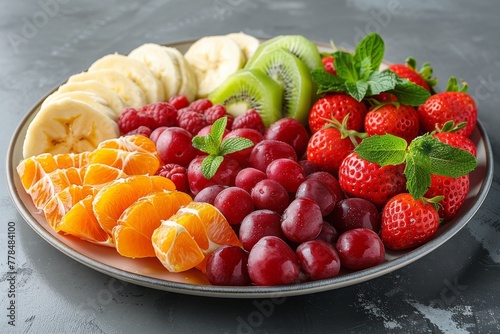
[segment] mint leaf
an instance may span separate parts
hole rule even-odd
[[[371,70],[377,72],[383,60],[385,49],[383,40],[378,34],[373,32],[364,37],[358,44],[355,50],[355,62],[360,63],[366,58],[370,58],[371,62]]]
[[[406,155],[407,143],[405,139],[393,135],[388,134],[384,135],[376,135],[366,138],[355,148],[355,152],[363,159],[376,163],[382,166],[391,165],[397,165],[402,163],[405,161]]]
[[[224,160],[223,156],[215,155],[208,155],[203,161],[201,165],[201,169],[202,173],[205,177],[205,178],[210,179],[215,175],[219,167],[223,161]]]
[[[203,151],[207,145],[206,143],[206,139],[207,140],[205,136],[196,136],[192,139],[192,143],[193,147],[201,151]]]
[[[397,81],[397,75],[393,72],[389,70],[385,70],[381,72],[373,72],[369,77],[367,81],[368,85],[368,91],[367,95],[376,95],[381,93],[395,88]]]
[[[435,138],[428,136],[429,140],[432,141],[433,149],[429,155],[431,163],[431,173],[434,174],[451,177],[458,177],[467,174],[476,168],[477,164],[476,158],[469,152],[444,143]]]
[[[364,58],[359,65],[359,77],[360,79],[365,81],[368,80],[368,79],[373,72],[371,64],[371,58],[367,57],[368,58]]]
[[[226,139],[222,142],[220,154],[224,155],[232,153],[248,148],[252,147],[254,144],[251,140],[246,138],[236,137],[237,138],[232,138]]]
[[[409,192],[415,199],[419,199],[424,196],[431,184],[431,179],[430,175],[431,165],[430,158],[422,152],[417,150],[410,150],[407,156],[406,160],[406,164],[404,172],[407,179],[407,188]]]
[[[209,135],[214,138],[214,142],[221,143],[227,123],[227,117],[223,117],[218,119],[212,124],[211,130]]]
[[[358,79],[358,75],[356,67],[354,61],[354,56],[350,53],[342,51],[338,51],[333,54],[334,58],[334,65],[336,72],[338,76],[346,81],[352,82],[356,82]]]
[[[394,88],[387,91],[389,93],[394,94],[400,103],[404,105],[418,106],[424,103],[430,97],[430,93],[422,87],[406,79],[397,78],[396,84]]]
[[[359,102],[360,101],[364,98],[368,89],[368,85],[366,82],[358,81],[356,82],[346,82],[345,84],[345,88],[348,94],[350,95]]]
[[[326,92],[337,91],[335,92],[345,91],[344,83],[343,79],[335,75],[330,74],[323,69],[316,69],[311,72],[312,79],[316,83],[317,87],[317,93],[320,94]]]

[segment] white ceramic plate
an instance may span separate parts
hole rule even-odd
[[[45,98],[42,98],[28,113],[19,125],[13,136],[7,152],[7,174],[9,190],[18,211],[30,226],[44,239],[54,247],[70,257],[95,270],[125,281],[152,288],[186,294],[231,298],[261,298],[280,297],[313,293],[334,289],[363,282],[383,275],[405,266],[424,256],[444,243],[459,231],[472,217],[480,207],[487,194],[493,179],[493,155],[489,140],[480,122],[478,124],[471,137],[477,147],[478,166],[470,175],[470,190],[466,200],[455,219],[440,227],[434,239],[413,250],[400,252],[387,252],[385,262],[377,266],[368,269],[350,273],[343,273],[335,278],[292,285],[268,287],[259,287],[255,286],[241,287],[211,286],[203,275],[195,269],[184,273],[169,273],[156,258],[146,259],[131,259],[120,256],[114,249],[96,245],[79,239],[54,232],[45,220],[43,214],[38,213],[29,196],[24,190],[16,171],[16,167],[22,159],[22,147],[27,128]],[[170,45],[185,53],[192,42],[183,42]],[[318,44],[321,49],[328,49],[327,45]]]

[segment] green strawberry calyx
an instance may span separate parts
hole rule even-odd
[[[329,92],[344,92],[350,95],[359,102],[366,97],[373,96],[385,92],[395,95],[400,104],[418,106],[422,104],[430,97],[430,93],[422,87],[406,79],[402,79],[393,72],[387,69],[380,72],[380,66],[383,60],[385,47],[382,38],[376,33],[370,33],[358,43],[356,47],[354,54],[340,50],[333,52],[335,68],[337,75],[333,75],[327,72],[322,68],[316,69],[311,72],[312,77],[318,88],[317,94]]]
[[[438,127],[440,126],[437,124],[436,125],[436,130],[433,131],[432,134],[436,133],[447,132],[455,132],[463,128],[467,125],[467,122],[461,122],[456,125],[455,126],[455,122],[452,120],[445,122],[442,127]]]
[[[453,76],[451,76],[448,81],[446,89],[446,92],[456,92],[467,93],[468,89],[468,85],[466,81],[462,80],[461,80],[460,84],[457,78]]]
[[[435,138],[430,134],[425,134],[416,138],[408,145],[405,139],[389,134],[384,135],[375,135],[364,139],[354,150],[361,158],[382,166],[391,165],[396,165],[405,163],[404,173],[407,179],[407,189],[412,196],[416,199],[422,198],[429,188],[431,184],[431,174],[433,174],[455,178],[467,174],[476,168],[477,164],[476,158],[469,152],[444,143]]]
[[[433,69],[430,63],[429,62],[425,62],[419,70],[417,68],[417,64],[416,59],[412,57],[408,57],[405,61],[406,66],[414,70],[420,74],[420,75],[426,82],[429,86],[432,94],[435,93],[434,86],[438,85],[438,79],[434,77],[433,76]]]
[[[349,117],[349,112],[343,119],[341,123],[335,118],[331,118],[331,119],[320,117],[328,123],[323,127],[332,127],[337,129],[340,133],[342,139],[349,138],[355,147],[359,144],[358,139],[363,139],[368,137],[368,133],[360,132],[354,130],[348,129],[347,125]]]
[[[208,154],[208,156],[202,161],[201,170],[205,178],[210,179],[214,176],[224,159],[224,155],[240,151],[253,146],[254,144],[250,139],[239,137],[223,139],[224,131],[227,124],[227,117],[222,117],[214,122],[209,133],[204,136],[195,136],[192,140],[192,145],[197,149]]]

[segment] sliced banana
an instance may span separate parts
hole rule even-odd
[[[244,54],[236,42],[232,38],[225,36],[208,36],[200,39],[191,45],[184,57],[196,74],[198,86],[198,97],[205,97],[221,84],[227,77],[243,67],[246,61]]]
[[[87,104],[77,100],[69,98],[62,98],[47,104],[36,115],[28,127],[23,146],[23,156],[26,158],[44,153],[58,154],[63,153],[78,153],[95,150],[99,143],[105,140],[118,137],[120,133],[117,123],[102,113],[91,107]]]
[[[108,70],[96,70],[89,72],[84,72],[71,76],[68,80],[69,83],[90,81],[96,81],[106,86],[116,92],[125,102],[129,107],[138,108],[147,104],[145,95],[141,88],[130,79],[114,70],[106,69]]]
[[[110,88],[96,81],[87,81],[83,82],[66,83],[58,88],[57,92],[62,93],[75,91],[79,91],[91,93],[97,95],[102,98],[106,101],[106,105],[114,111],[117,118],[127,105],[121,97],[114,91]]]
[[[98,70],[114,70],[125,76],[133,81],[142,89],[146,97],[146,100],[148,104],[166,100],[165,99],[163,87],[161,83],[144,64],[136,60],[120,54],[109,54],[97,60],[90,66],[88,71],[90,72]]]
[[[172,57],[168,51],[171,48],[152,43],[147,43],[138,47],[129,53],[128,57],[139,61],[143,63],[163,85],[166,100],[173,96],[178,95],[178,93],[182,83],[182,79],[177,59]]]
[[[250,35],[240,32],[238,33],[233,33],[226,35],[229,37],[233,39],[239,46],[242,50],[247,60],[251,58],[260,44],[260,41],[256,38]]]
[[[178,50],[174,48],[167,48],[167,51],[173,59],[176,59],[179,69],[181,80],[181,84],[177,93],[177,95],[184,95],[191,102],[196,98],[198,91],[198,84],[196,74],[191,66],[186,60],[183,54]]]
[[[118,116],[112,109],[108,107],[106,100],[96,94],[83,91],[79,91],[63,92],[56,91],[45,99],[41,106],[42,109],[47,105],[52,102],[62,99],[68,98],[75,99],[88,105],[94,109],[102,113],[115,121],[117,120]]]

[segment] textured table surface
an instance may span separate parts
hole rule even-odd
[[[247,333],[252,330],[256,333],[401,333],[500,333],[500,205],[499,165],[495,162],[496,173],[489,194],[481,208],[462,230],[437,250],[408,266],[368,282],[332,291],[272,301],[268,299],[256,300],[221,299],[191,296],[159,291],[120,281],[95,271],[73,260],[52,247],[33,231],[18,214],[9,195],[5,178],[0,178],[0,333]],[[0,0],[0,109],[2,120],[0,135],[0,155],[4,166],[8,144],[14,130],[29,109],[46,93],[72,74],[82,71],[100,56],[114,52],[125,53],[145,42],[167,43],[197,38],[201,36],[243,31],[260,37],[269,37],[281,34],[302,34],[314,40],[328,42],[332,37],[339,46],[353,46],[366,33],[377,31],[386,41],[386,60],[400,63],[409,55],[432,63],[443,88],[448,77],[454,74],[466,80],[479,107],[479,117],[489,136],[495,156],[500,150],[500,97],[500,26],[498,1],[388,1],[348,0],[337,2],[322,0],[307,1],[221,0],[193,1],[76,1],[62,0],[12,1]],[[12,278],[8,273],[8,237],[9,225],[15,230],[15,297],[9,296]],[[15,300],[15,327],[9,325],[9,306]]]

